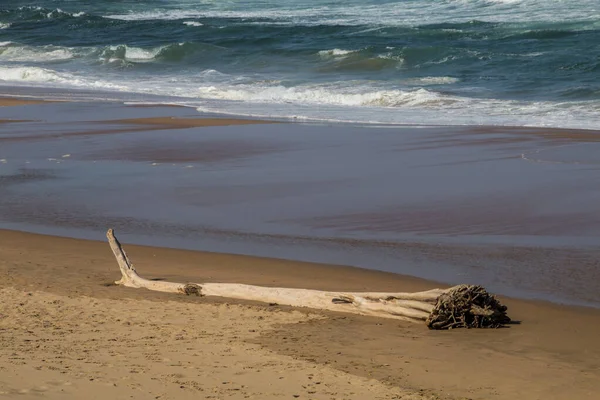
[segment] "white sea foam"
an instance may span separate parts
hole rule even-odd
[[[459,79],[457,78],[445,76],[441,76],[437,77],[423,77],[411,79],[406,80],[405,82],[412,85],[434,85],[453,84],[459,82]]]
[[[533,53],[528,53],[520,55],[523,57],[538,57],[543,55],[547,53],[544,52],[531,52]]]
[[[192,10],[154,10],[156,11],[133,12],[125,14],[112,14],[104,16],[105,18],[129,21],[144,20],[168,20],[189,19],[201,17],[205,14],[201,12]]]
[[[400,65],[404,64],[405,60],[402,56],[398,54],[394,54],[393,52],[389,52],[387,53],[381,54],[377,56],[377,58],[382,59],[388,60],[392,60],[396,61],[398,65]]]
[[[80,12],[73,13],[67,12],[59,8],[49,12],[46,16],[48,18],[52,18],[57,17],[62,15],[63,16],[80,17],[86,15],[86,13],[82,11]]]
[[[249,83],[240,84],[235,82],[252,80],[248,77],[243,77],[224,74],[214,70],[208,70],[198,75],[158,80],[151,75],[144,77],[118,73],[97,75],[86,73],[70,73],[43,68],[19,66],[10,67],[2,66],[0,70],[0,84],[69,88],[98,89],[102,90],[165,96],[163,102],[201,107],[203,111],[260,116],[274,118],[292,118],[310,121],[334,121],[387,124],[422,124],[424,120],[429,123],[453,125],[490,125],[549,126],[569,128],[594,128],[600,125],[600,115],[597,111],[600,106],[599,102],[571,102],[567,103],[522,101],[464,97],[422,88],[416,89],[389,89],[383,86],[377,87],[370,81],[337,82],[289,87],[262,79]],[[437,79],[446,77],[431,77]]]
[[[46,68],[34,67],[26,67],[21,66],[17,67],[0,67],[0,82],[9,82],[12,84],[34,84],[46,87],[72,87],[81,88],[100,89],[125,91],[134,91],[129,86],[87,77],[72,74],[64,72],[60,72]]]
[[[36,67],[0,67],[0,81],[27,82],[37,82],[41,83],[52,82],[63,82],[68,81],[53,70]]]
[[[45,62],[52,61],[69,60],[75,56],[71,49],[52,46],[35,47],[21,46],[16,46],[6,47],[12,43],[8,42],[4,50],[0,49],[0,61],[23,62]]]
[[[40,6],[22,6],[17,8],[19,11],[28,10],[39,10],[37,11],[44,9]]]
[[[219,2],[204,4],[202,8],[181,10],[158,9],[140,12],[107,15],[106,18],[126,20],[171,20],[205,18],[226,18],[237,19],[246,23],[252,23],[259,19],[263,23],[270,23],[296,25],[356,25],[393,26],[447,23],[463,23],[475,20],[492,22],[509,21],[514,23],[531,22],[559,22],[567,20],[590,21],[597,20],[597,14],[589,11],[597,9],[598,4],[597,0],[579,0],[575,8],[572,1],[556,0],[443,0],[426,3],[413,1],[395,2],[388,2],[384,4],[360,4],[344,1],[331,1],[325,6],[315,6],[315,2],[299,0],[295,2],[285,2],[274,7],[269,5],[248,10],[225,10],[220,7]]]
[[[353,53],[357,51],[358,50],[348,50],[340,49],[334,48],[336,49],[327,50],[323,50],[318,52],[318,55],[322,57],[322,58],[343,57]]]
[[[106,62],[115,62],[128,61],[141,63],[145,62],[149,62],[155,59],[158,54],[167,46],[162,46],[149,49],[145,49],[136,47],[132,47],[125,45],[112,45],[105,48],[100,55],[100,58]]]
[[[374,90],[359,86],[347,87],[321,86],[316,85],[295,87],[290,88],[281,86],[233,85],[235,86],[223,87],[207,86],[198,88],[198,93],[201,98],[266,103],[324,104],[348,106],[370,106],[389,107],[451,104],[460,100],[451,96],[444,96],[422,89],[412,91],[394,90]]]
[[[11,24],[10,23],[6,23],[0,22],[0,30],[10,28]]]
[[[506,4],[512,4],[521,3],[525,1],[523,0],[482,0],[486,3],[488,3],[495,4],[493,3]]]
[[[0,47],[8,46],[9,45],[13,43],[14,42],[8,41],[3,41],[5,42],[0,42]]]
[[[87,14],[83,11],[74,13],[67,12],[59,8],[50,11],[45,14],[45,17],[49,19],[61,16],[80,17]],[[41,11],[48,10],[40,6],[22,6],[17,8],[17,10],[22,11],[29,11],[27,10],[36,11]]]
[[[199,22],[195,21],[184,21],[183,24],[187,26],[198,27],[203,26],[203,24]]]
[[[67,13],[62,10],[63,9],[58,8],[56,9],[51,11],[46,14],[47,19],[48,18],[51,18],[62,15],[72,15],[69,13]]]
[[[152,49],[148,50],[140,48],[134,47],[130,47],[126,46],[126,50],[125,57],[127,60],[138,61],[148,61],[154,59],[158,54],[162,48],[162,47]]]
[[[281,103],[213,102],[206,102],[197,108],[201,112],[218,113],[268,118],[300,119],[310,121],[342,122],[363,124],[422,125],[426,120],[429,124],[446,125],[482,125],[556,127],[568,128],[595,129],[600,122],[600,116],[586,105],[575,105],[565,107],[553,102],[534,103],[488,99],[460,99],[461,103],[455,103],[448,106],[433,103],[398,107],[391,113],[389,108],[372,106],[340,106],[329,104],[315,106]]]

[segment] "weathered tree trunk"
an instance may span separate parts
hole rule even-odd
[[[428,291],[411,293],[381,293],[377,292],[349,293],[330,292],[307,289],[279,288],[229,283],[178,283],[148,280],[139,276],[113,232],[110,228],[107,233],[107,238],[121,270],[122,276],[116,283],[123,286],[190,295],[209,296],[248,300],[285,305],[343,312],[413,321],[427,321],[429,327],[435,329],[445,329],[462,326],[460,321],[465,322],[464,326],[469,326],[466,320],[448,311],[449,303],[453,293],[460,292],[463,297],[465,290],[470,293],[469,288],[481,288],[474,286],[462,285],[447,289],[433,289]],[[467,308],[471,311],[481,314],[481,318],[488,318],[495,314],[484,306],[469,303]],[[444,299],[444,309],[441,313],[438,309],[439,300]],[[441,316],[444,320],[432,320],[432,315]],[[504,312],[504,323],[510,321]],[[483,299],[482,293],[478,293],[476,298]],[[472,300],[467,293],[468,301]]]

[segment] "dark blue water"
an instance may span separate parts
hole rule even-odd
[[[600,4],[597,0],[488,0],[324,1],[310,0],[290,1],[137,1],[1,0],[0,5],[0,84],[6,86],[41,86],[147,94],[149,103],[155,95],[172,97],[170,101],[197,107],[203,111],[275,117],[385,123],[526,125],[597,128],[600,121]]]

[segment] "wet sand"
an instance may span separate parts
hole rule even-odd
[[[47,101],[32,99],[12,98],[0,97],[0,107],[15,106],[19,106],[45,103]]]
[[[11,123],[26,122],[28,121],[22,120],[0,120],[0,124]]]
[[[184,398],[195,396],[277,398],[298,395],[302,398],[393,398],[486,399],[559,399],[592,398],[600,387],[600,311],[503,298],[513,318],[522,322],[501,330],[435,332],[420,324],[306,310],[206,298],[171,295],[110,285],[119,277],[118,267],[106,243],[0,230],[0,293],[2,297],[0,390],[27,390],[31,396],[43,385],[46,393],[66,388],[75,398],[86,390],[98,390],[106,396],[114,392],[121,397],[147,398],[151,395]],[[261,285],[340,290],[417,291],[439,286],[432,282],[376,271],[273,259],[128,245],[126,250],[140,273],[149,278],[197,282],[241,282]],[[25,376],[40,378],[25,381]]]
[[[505,295],[600,307],[600,295],[595,284],[600,278],[600,213],[598,209],[600,161],[596,147],[597,132],[558,129],[495,127],[380,127],[308,125],[200,116],[195,109],[157,105],[141,107],[83,101],[24,105],[0,108],[0,120],[37,120],[4,125],[0,132],[0,228],[94,239],[111,225],[130,242],[145,244],[350,265],[422,277],[449,283],[478,283]]]
[[[45,101],[37,100],[28,100],[16,98],[4,98],[0,97],[0,107],[19,106],[37,104],[41,104]],[[4,119],[0,119],[0,124],[11,123],[26,122],[30,122],[27,120],[18,120]]]
[[[164,129],[188,128],[199,127],[223,126],[242,125],[260,125],[276,123],[275,121],[268,121],[247,119],[227,118],[203,118],[199,117],[195,118],[184,118],[162,117],[149,117],[147,118],[123,119],[109,122],[128,124],[147,125],[152,126],[156,125]]]

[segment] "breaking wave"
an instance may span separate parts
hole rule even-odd
[[[60,72],[46,68],[36,67],[0,67],[0,82],[9,82],[12,84],[34,84],[44,86],[70,88],[85,88],[109,90],[126,90],[130,88],[125,85],[118,84],[101,80],[96,80],[81,76],[65,72]]]
[[[167,62],[178,62],[189,56],[214,49],[214,46],[192,43],[178,43],[161,46],[146,48],[124,45],[115,45],[96,47],[65,47],[49,45],[41,46],[22,46],[10,41],[0,42],[0,62],[42,63],[64,61],[75,59],[99,60],[103,63],[147,63],[160,61]]]
[[[458,78],[446,76],[434,77],[436,76],[429,76],[423,77],[418,78],[408,79],[403,82],[413,85],[422,85],[426,86],[433,85],[447,85],[456,83],[460,81]]]
[[[78,18],[87,14],[83,11],[75,12],[69,12],[65,11],[60,8],[51,9],[38,6],[23,6],[13,9],[4,9],[0,10],[0,14],[9,18],[17,20],[37,20],[61,18]]]
[[[203,26],[203,24],[199,22],[195,21],[184,21],[183,24],[187,26],[198,27]]]
[[[342,7],[336,4],[316,6],[299,3],[295,5],[287,5],[274,7],[268,5],[258,8],[242,10],[230,9],[215,9],[196,7],[189,9],[159,9],[110,14],[104,16],[105,18],[129,21],[173,20],[207,18],[228,19],[251,22],[252,21],[293,25],[344,25],[348,26],[367,25],[385,26],[420,25],[426,21],[431,24],[451,22],[456,23],[477,20],[490,22],[509,21],[514,23],[574,20],[584,21],[596,18],[588,11],[597,8],[597,0],[579,0],[577,8],[567,1],[529,0],[441,0],[434,2],[429,2],[426,6],[417,1],[391,2],[384,4],[346,4]]]
[[[5,42],[4,46],[0,47],[0,61],[21,62],[37,62],[60,61],[68,60],[74,58],[75,54],[71,49],[53,46],[32,47],[26,46],[11,46],[12,42]]]
[[[274,83],[257,82],[253,84],[230,84],[237,78],[212,70],[205,71],[194,78],[162,81],[151,78],[128,82],[122,74],[93,76],[69,73],[38,67],[0,67],[0,82],[6,82],[12,85],[32,85],[46,87],[75,88],[168,96],[170,103],[197,107],[203,111],[259,116],[274,118],[291,118],[320,121],[391,124],[422,124],[426,121],[450,125],[483,125],[546,126],[580,128],[593,128],[600,123],[598,103],[582,102],[559,103],[550,101],[541,102],[489,99],[477,99],[448,94],[422,88],[402,90],[375,90],[365,82],[349,86],[346,81],[335,84],[309,85],[294,87],[287,87]],[[212,87],[204,84],[208,79],[212,82]]]
[[[189,56],[202,53],[209,50],[214,49],[214,46],[206,45],[199,43],[191,43],[185,42],[181,43],[172,44],[150,48],[143,48],[124,45],[109,46],[99,50],[99,58],[105,62],[111,63],[116,62],[148,63],[153,61],[176,62],[180,61]]]
[[[357,51],[355,50],[347,50],[339,49],[335,49],[327,50],[323,50],[318,52],[318,55],[324,58],[341,57],[346,56],[355,52]]]
[[[65,82],[76,82],[76,80],[72,80],[70,76],[66,76],[49,69],[36,67],[0,67],[0,81],[23,82],[35,82],[39,83],[56,82],[60,83]]]
[[[372,88],[358,86],[356,87],[337,88],[330,85],[322,86],[294,87],[290,88],[281,86],[263,87],[256,85],[238,85],[229,87],[217,87],[211,86],[198,88],[198,95],[202,98],[263,103],[290,103],[320,105],[318,104],[352,106],[371,106],[384,107],[449,106],[462,101],[459,97],[447,96],[424,89],[410,90],[372,90]]]

